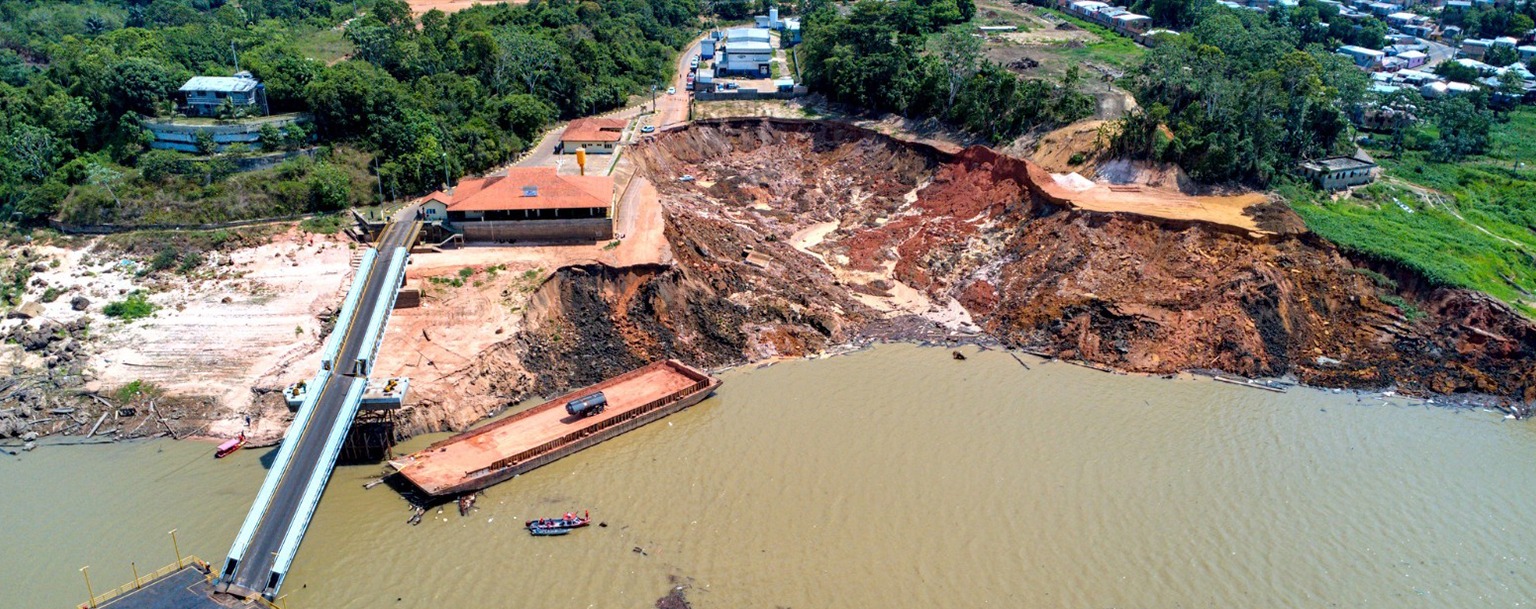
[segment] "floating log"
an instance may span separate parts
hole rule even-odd
[[[1278,387],[1274,387],[1263,383],[1253,381],[1252,379],[1235,379],[1222,376],[1214,376],[1213,379],[1220,382],[1259,389],[1279,393],[1286,393],[1286,389]]]
[[[1026,370],[1031,370],[1027,363],[1024,362],[1015,352],[1009,351],[1010,356],[1017,362]]]

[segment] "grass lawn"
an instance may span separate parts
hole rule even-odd
[[[331,29],[310,29],[294,33],[294,42],[299,54],[329,64],[340,60],[354,51],[354,45],[347,39],[342,31]]]
[[[1455,163],[1431,163],[1423,152],[1411,151],[1390,159],[1385,151],[1374,151],[1384,170],[1384,179],[1346,199],[1333,203],[1317,193],[1298,188],[1281,190],[1312,230],[1347,249],[1401,263],[1440,283],[1480,290],[1512,304],[1526,315],[1536,317],[1536,167],[1525,163],[1536,163],[1536,110],[1523,109],[1511,114],[1510,122],[1496,125],[1490,153]]]
[[[1077,61],[1094,61],[1110,65],[1117,68],[1128,68],[1144,56],[1146,49],[1136,43],[1130,38],[1119,34],[1109,29],[1083,20],[1063,12],[1052,9],[1039,9],[1043,12],[1050,13],[1092,33],[1097,36],[1098,40],[1079,46],[1073,44],[1063,43],[1054,46],[1057,53],[1065,58]]]

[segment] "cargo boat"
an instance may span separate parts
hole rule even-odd
[[[560,396],[506,418],[430,445],[422,451],[389,462],[401,476],[430,496],[452,495],[483,489],[659,419],[698,402],[712,394],[722,381],[675,360],[663,360]],[[601,392],[607,404],[599,413],[582,416],[568,414],[566,407],[570,402]]]

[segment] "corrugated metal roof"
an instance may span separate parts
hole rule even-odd
[[[760,52],[773,53],[773,48],[769,42],[749,41],[742,42],[732,41],[725,46],[728,53],[756,53]]]
[[[179,90],[183,92],[196,91],[242,92],[250,92],[255,90],[259,83],[253,79],[229,77],[197,76],[188,80]]]
[[[759,28],[732,28],[725,31],[725,39],[730,42],[734,42],[742,40],[755,40],[766,41],[770,39],[770,33],[767,29]]]

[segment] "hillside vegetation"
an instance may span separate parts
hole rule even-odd
[[[1453,161],[1436,161],[1428,150],[1405,150],[1400,156],[1390,156],[1390,150],[1376,150],[1387,178],[1336,202],[1312,193],[1290,189],[1281,191],[1293,197],[1293,206],[1314,231],[1347,249],[1404,265],[1436,283],[1480,290],[1517,306],[1526,315],[1536,315],[1536,205],[1536,168],[1528,164],[1536,161],[1536,111],[1525,109],[1510,113],[1510,120],[1492,131],[1488,152]]]
[[[518,155],[551,122],[615,108],[670,73],[672,56],[697,32],[699,7],[695,0],[611,0],[600,3],[548,0],[522,5],[486,5],[448,15],[435,10],[416,19],[402,0],[225,2],[221,0],[87,0],[73,4],[49,0],[5,0],[0,3],[0,150],[0,217],[27,223],[63,214],[70,221],[113,222],[253,217],[295,211],[323,211],[370,200],[373,166],[389,196],[410,196],[438,186],[445,177],[480,172]],[[234,74],[236,51],[240,65],[265,83],[272,112],[309,112],[312,125],[262,132],[261,149],[324,148],[314,161],[291,162],[275,170],[236,177],[231,160],[252,150],[217,150],[208,142],[194,155],[151,150],[142,118],[174,115],[173,93],[189,76]],[[175,211],[200,209],[193,201],[220,209],[194,218]]]

